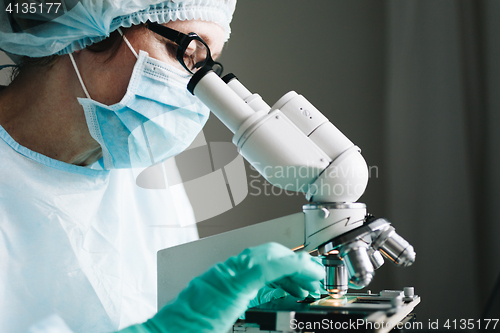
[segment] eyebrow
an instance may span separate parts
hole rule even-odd
[[[195,33],[201,38],[202,38],[208,45],[210,41],[211,43],[211,39],[208,35],[204,34],[200,34],[194,31],[191,32]]]

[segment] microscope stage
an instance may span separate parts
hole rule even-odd
[[[247,310],[245,314],[245,321],[237,323],[233,328],[233,332],[244,332],[248,333],[267,332],[271,333],[278,332],[326,332],[351,330],[353,331],[386,333],[398,325],[402,326],[416,317],[411,313],[416,305],[420,302],[420,297],[416,296],[402,298],[402,291],[384,291],[379,294],[347,294],[342,297],[335,299],[329,296],[313,301],[303,300],[289,296],[269,302]]]

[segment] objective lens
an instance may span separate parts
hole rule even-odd
[[[406,267],[412,265],[415,260],[416,256],[414,249],[408,242],[395,232],[394,227],[390,227],[385,231],[374,241],[374,245],[386,258],[390,259],[393,263],[397,265]]]
[[[356,241],[341,249],[341,255],[347,267],[350,278],[351,283],[361,288],[364,287],[370,283],[374,276],[374,269],[367,252],[367,244],[361,241]]]
[[[375,270],[376,270],[381,267],[384,263],[384,261],[383,257],[380,253],[380,252],[370,247],[368,251],[368,254],[371,262]]]
[[[345,265],[341,258],[337,254],[324,256],[322,260],[326,270],[325,284],[325,288],[331,297],[335,298],[339,298],[346,294],[348,287],[348,279],[347,270]]]

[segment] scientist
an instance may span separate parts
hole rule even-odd
[[[8,1],[0,14],[0,48],[16,60],[19,65],[12,83],[0,91],[0,332],[105,332],[121,330],[125,332],[226,332],[252,301],[258,301],[269,295],[265,283],[274,282],[293,295],[304,296],[317,289],[324,270],[306,254],[298,255],[277,244],[268,244],[248,250],[213,267],[203,275],[193,280],[178,298],[156,313],[156,252],[160,249],[195,240],[198,236],[195,227],[183,227],[194,219],[185,192],[171,190],[147,190],[136,186],[137,171],[180,153],[192,142],[207,120],[210,111],[186,90],[186,85],[192,74],[202,66],[212,65],[228,37],[235,0],[92,0],[48,2]]]

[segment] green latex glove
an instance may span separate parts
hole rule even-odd
[[[270,243],[244,250],[240,255],[229,258],[226,262],[215,265],[204,274],[192,280],[186,289],[179,294],[178,298],[161,309],[153,318],[142,324],[131,326],[119,332],[124,333],[165,333],[204,332],[223,333],[227,332],[238,318],[247,308],[250,302],[268,282],[274,282],[278,284],[286,291],[296,297],[306,297],[309,292],[316,292],[319,288],[319,281],[324,278],[324,269],[319,265],[306,253],[295,253],[278,243]]]
[[[275,299],[281,298],[290,295],[283,289],[287,289],[287,282],[288,282],[285,278],[284,280],[280,280],[273,283],[269,283],[265,286],[259,290],[257,296],[250,301],[249,308],[257,306],[261,304],[267,303]],[[320,280],[320,285],[318,289],[314,291],[309,291],[309,295],[304,295],[307,297],[320,298],[322,294],[327,294],[327,292],[324,288],[324,279]],[[321,258],[316,256],[311,256],[311,259],[314,261],[324,269]],[[239,318],[244,320],[244,315]],[[281,285],[283,281],[285,285]]]
[[[258,291],[256,297],[249,302],[248,308],[254,307],[261,304],[267,303],[275,299],[281,298],[290,295],[282,289],[278,287],[278,288],[272,286],[266,285]],[[240,319],[244,319],[244,316],[241,316]]]
[[[282,289],[278,282],[274,283],[270,283],[265,286],[259,290],[257,296],[249,302],[249,308],[257,306],[266,303],[270,302],[275,299],[281,298],[290,295]],[[325,288],[324,284],[324,280],[321,280],[319,289],[314,292],[310,291],[308,297],[311,297],[317,299],[321,298],[322,295],[328,295],[328,292]],[[313,260],[325,270],[321,256],[312,256],[311,259]],[[359,290],[365,288],[362,286],[357,286],[353,284],[349,281],[348,285],[349,289],[355,289]],[[245,319],[244,313],[239,319]]]

